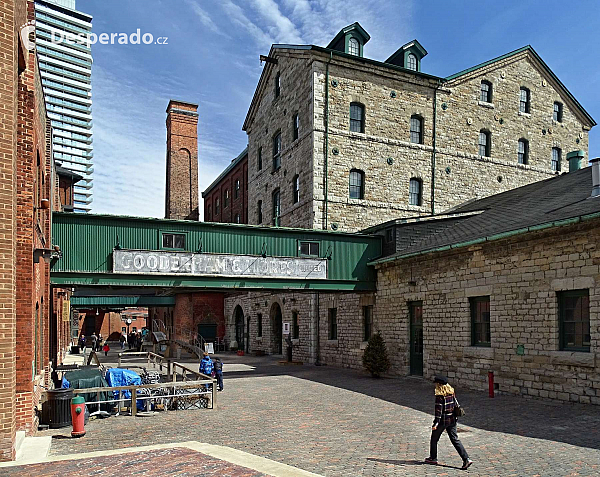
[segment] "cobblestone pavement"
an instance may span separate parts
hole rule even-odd
[[[217,410],[171,411],[150,417],[120,416],[88,423],[85,439],[68,439],[70,429],[47,431],[40,435],[56,434],[50,451],[54,455],[194,440],[234,448],[326,476],[357,475],[466,475],[459,469],[461,461],[445,435],[440,440],[438,457],[442,466],[423,465],[421,460],[427,456],[434,397],[432,384],[416,378],[373,379],[362,372],[329,367],[279,365],[273,357],[241,357],[225,354],[225,390],[219,394]],[[462,390],[458,388],[457,395],[468,414],[459,423],[459,436],[475,463],[467,473],[471,475],[557,476],[600,475],[600,408],[596,406],[547,402],[502,395],[490,400],[485,393]]]
[[[172,449],[155,450],[151,453],[129,453],[116,456],[97,457],[86,459],[43,463],[24,466],[8,467],[1,469],[2,476],[21,476],[26,475],[30,477],[42,476],[47,477],[71,475],[88,475],[119,476],[140,474],[149,476],[170,475],[186,475],[245,477],[261,477],[267,475],[234,464],[199,453],[189,449],[176,448]]]

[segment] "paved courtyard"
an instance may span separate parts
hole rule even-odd
[[[281,365],[271,357],[242,357],[225,354],[225,391],[218,394],[218,410],[171,411],[148,417],[118,416],[89,422],[85,438],[69,439],[70,428],[40,433],[54,436],[50,453],[55,456],[59,455],[190,441],[226,446],[322,475],[466,475],[459,469],[461,461],[446,436],[442,436],[439,447],[440,466],[423,465],[421,460],[427,456],[433,405],[432,385],[416,378],[393,378],[376,380],[361,372],[330,367]],[[558,404],[507,396],[488,399],[487,394],[457,389],[458,397],[468,414],[459,422],[459,435],[475,464],[468,470],[469,475],[559,476],[600,475],[600,408],[596,406]],[[160,459],[152,463],[153,476],[157,470]]]

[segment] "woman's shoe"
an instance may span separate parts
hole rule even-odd
[[[437,459],[433,459],[429,457],[428,457],[423,461],[427,464],[430,464],[437,465]]]
[[[463,467],[462,465],[461,470],[465,470],[469,468],[473,463],[474,462],[470,459],[465,459],[467,460],[463,461]]]

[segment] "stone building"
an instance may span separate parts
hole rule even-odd
[[[0,306],[0,460],[15,459],[17,433],[33,433],[37,429],[40,394],[50,381],[50,363],[60,363],[69,342],[69,317],[64,317],[62,311],[63,302],[69,299],[69,291],[58,288],[51,292],[49,277],[49,261],[60,258],[60,250],[53,246],[50,215],[53,210],[62,210],[61,198],[72,197],[72,193],[66,190],[60,191],[60,175],[52,158],[50,126],[45,106],[33,28],[21,28],[35,19],[34,2],[22,0],[0,1],[0,29],[5,54],[0,57],[0,71],[4,79],[0,93],[0,200]]]

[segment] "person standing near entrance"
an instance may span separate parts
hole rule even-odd
[[[214,369],[217,381],[218,386],[218,390],[221,391],[223,390],[223,363],[221,359],[217,357],[213,361]]]
[[[126,340],[124,332],[123,334],[122,332],[119,338],[119,339],[121,350],[124,350],[125,348],[125,344]]]
[[[454,389],[449,385],[446,377],[442,376],[436,376],[434,380],[435,386],[435,413],[430,444],[430,452],[429,457],[425,459],[425,463],[432,464],[437,464],[437,444],[442,433],[446,430],[450,440],[462,459],[463,463],[462,470],[466,470],[473,462],[469,457],[464,447],[458,438],[456,425],[457,421],[454,411],[458,404]]]
[[[98,339],[94,331],[91,336],[91,349],[93,352],[97,351],[97,339]]]

